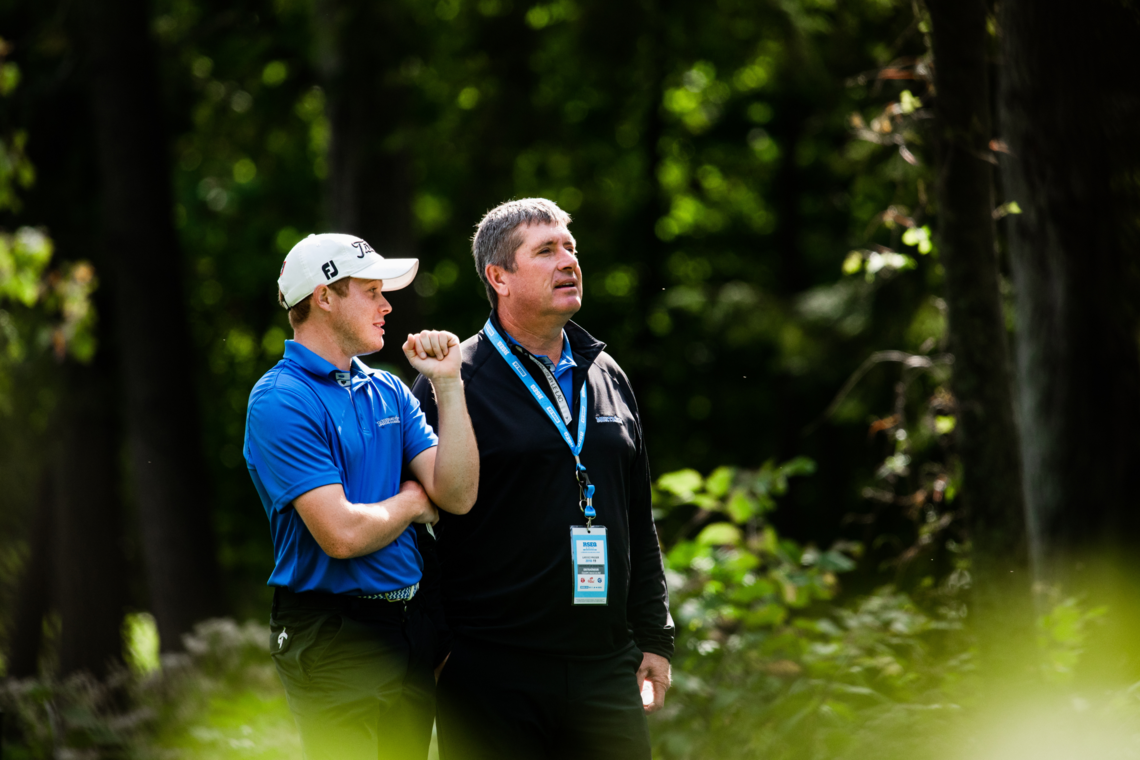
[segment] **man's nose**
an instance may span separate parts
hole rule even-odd
[[[560,257],[558,261],[558,268],[562,270],[567,270],[572,271],[576,268],[577,262],[577,258],[571,253],[565,249],[562,249]]]
[[[386,315],[392,311],[392,307],[385,297],[381,294],[379,307],[382,315]]]

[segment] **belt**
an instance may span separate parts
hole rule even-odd
[[[420,587],[418,582],[410,586],[397,590],[368,595],[360,595],[355,598],[361,599],[382,599],[390,602],[407,601],[414,597]]]
[[[272,614],[287,610],[340,613],[361,620],[375,620],[388,619],[402,621],[411,607],[418,607],[419,601],[415,597],[390,600],[384,597],[370,598],[313,591],[295,592],[283,587],[275,587]],[[408,589],[401,589],[388,594],[408,593]],[[419,584],[415,584],[411,589],[417,588]]]

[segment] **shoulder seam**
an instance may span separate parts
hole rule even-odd
[[[308,398],[303,394],[293,388],[281,387],[278,384],[278,378],[274,378],[272,385],[267,390],[290,395],[303,402],[308,404],[313,402],[314,398]],[[262,392],[256,399],[251,399],[248,406],[251,411],[255,403],[262,400],[267,394]],[[319,404],[319,398],[317,406],[323,409],[323,404]]]

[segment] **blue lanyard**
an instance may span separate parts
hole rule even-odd
[[[585,467],[581,464],[579,456],[584,443],[587,412],[587,383],[583,381],[580,393],[577,443],[574,441],[560,415],[546,395],[519,360],[510,350],[506,343],[488,319],[484,327],[484,332],[503,358],[527,387],[540,406],[554,424],[573,454],[576,464],[576,477],[583,495],[582,500],[585,504],[583,511],[587,518],[587,526],[596,514],[592,504],[594,487],[589,481]]]

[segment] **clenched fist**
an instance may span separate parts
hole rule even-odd
[[[432,381],[460,378],[461,360],[460,341],[456,335],[445,331],[424,330],[417,334],[409,334],[402,348],[412,368]]]

